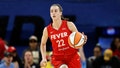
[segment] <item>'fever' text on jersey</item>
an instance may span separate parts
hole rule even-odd
[[[68,36],[67,32],[61,32],[63,33],[53,34],[49,37],[52,39],[50,40],[55,39],[53,40],[61,38],[66,37]]]

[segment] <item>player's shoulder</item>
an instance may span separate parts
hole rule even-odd
[[[67,21],[68,26],[69,25],[73,25],[74,23],[71,21]]]
[[[47,27],[48,26],[44,27],[43,32],[47,32]]]
[[[49,24],[44,28],[47,29],[45,28],[50,28],[52,24],[51,23]]]
[[[74,25],[75,24],[71,21],[67,21],[67,26],[70,27]]]
[[[66,20],[62,20],[62,22],[70,23],[74,23],[72,21]]]
[[[67,21],[67,23],[74,23],[71,21]]]

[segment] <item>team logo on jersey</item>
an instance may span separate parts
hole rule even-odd
[[[52,31],[49,33],[52,34],[54,32]]]

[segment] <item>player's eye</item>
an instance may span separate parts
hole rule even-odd
[[[51,13],[53,13],[53,10],[50,10]]]
[[[59,10],[55,9],[55,13],[56,12]]]

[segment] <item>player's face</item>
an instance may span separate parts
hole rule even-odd
[[[61,18],[62,12],[61,12],[59,7],[57,6],[51,6],[50,10],[50,14],[52,19],[57,19]]]

